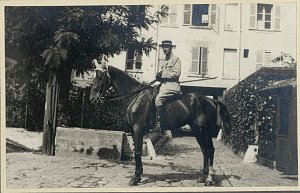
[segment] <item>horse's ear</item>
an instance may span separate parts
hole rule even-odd
[[[98,59],[93,59],[93,62],[92,62],[95,66],[97,70],[104,71],[106,71],[107,70],[105,66],[101,63],[99,64],[97,60]]]
[[[94,58],[92,63],[95,65],[96,69],[100,69],[101,67],[101,65],[97,62],[96,58],[95,60]]]

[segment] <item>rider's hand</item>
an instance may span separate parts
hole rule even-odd
[[[162,75],[163,71],[161,71],[157,73],[156,76],[156,80],[160,80]]]

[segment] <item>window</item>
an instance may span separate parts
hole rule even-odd
[[[257,54],[256,62],[257,64],[257,70],[261,68],[263,66],[267,66],[271,64],[272,62],[272,56],[271,51],[258,51]]]
[[[268,30],[275,30],[279,31],[280,30],[281,10],[279,5],[267,4],[250,4],[250,27],[251,29]]]
[[[206,47],[192,47],[191,62],[190,70],[190,74],[201,75],[203,76],[207,74],[207,68],[208,48]]]
[[[233,31],[237,31],[239,24],[238,26],[239,17],[238,8],[238,4],[226,4],[225,7],[225,24],[224,29],[227,30]]]
[[[211,5],[207,4],[195,4],[189,5],[191,4],[185,4],[184,7],[184,22],[183,20],[184,25],[199,26],[205,26],[214,25],[216,22],[216,5],[214,4]]]
[[[141,70],[142,62],[142,53],[138,53],[133,47],[129,47],[127,51],[126,64],[126,70]]]
[[[243,56],[244,58],[248,58],[249,54],[249,49],[244,49],[244,53]]]
[[[166,6],[165,10],[168,15],[166,17],[162,17],[161,20],[161,24],[168,25],[176,25],[177,23],[177,5],[166,5]]]
[[[271,29],[271,11],[273,7],[273,5],[269,4],[258,4],[257,7],[257,28],[260,29]]]

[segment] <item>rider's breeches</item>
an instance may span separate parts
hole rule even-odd
[[[159,106],[163,105],[165,102],[169,100],[175,96],[180,94],[180,93],[172,91],[167,90],[165,91],[160,91],[157,96],[155,100],[155,103],[156,107]]]

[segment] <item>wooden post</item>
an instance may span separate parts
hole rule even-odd
[[[84,116],[84,112],[85,106],[84,108],[85,104],[85,92],[86,88],[83,88],[82,93],[83,93],[82,96],[82,104],[81,119],[81,125],[80,123],[81,128],[83,128]]]
[[[55,155],[55,144],[56,124],[56,114],[57,104],[59,92],[59,86],[57,82],[57,78],[55,73],[51,72],[49,76],[49,80],[47,84],[46,96],[45,109],[44,119],[43,132],[43,138],[42,153],[44,154],[51,155]]]

